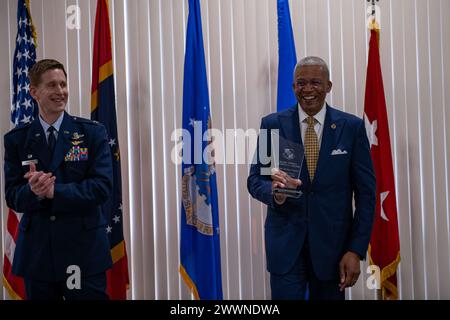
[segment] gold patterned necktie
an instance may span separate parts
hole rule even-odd
[[[304,142],[305,152],[308,170],[311,182],[313,181],[316,169],[319,153],[319,149],[318,138],[316,133],[314,127],[317,121],[314,117],[309,116],[303,121],[308,124],[307,128],[305,132]]]

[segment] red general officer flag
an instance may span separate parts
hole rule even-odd
[[[378,266],[381,272],[381,290],[383,299],[398,299],[397,278],[397,267],[400,260],[400,252],[398,228],[395,185],[392,160],[388,121],[379,53],[379,30],[374,27],[371,31],[366,83],[364,117],[366,130],[371,148],[371,154],[375,170],[377,199],[374,223],[369,249],[370,264]]]

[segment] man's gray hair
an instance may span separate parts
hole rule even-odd
[[[295,74],[297,70],[298,69],[304,66],[318,66],[322,67],[325,72],[328,80],[330,79],[330,75],[327,63],[321,58],[319,57],[313,56],[309,56],[300,60],[296,65],[294,69],[294,80],[295,78]]]

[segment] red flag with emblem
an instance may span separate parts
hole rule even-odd
[[[91,119],[101,122],[107,130],[110,148],[111,148],[113,173],[113,195],[106,203],[102,205],[102,211],[109,221],[106,231],[109,237],[113,265],[111,269],[107,271],[107,289],[110,299],[115,300],[126,300],[129,283],[128,260],[123,232],[122,195],[120,152],[117,128],[117,122],[115,98],[113,63],[112,57],[111,34],[109,19],[108,4],[108,0],[98,0],[95,23],[93,57],[92,91],[91,100]]]
[[[387,114],[379,52],[379,29],[371,28],[366,84],[364,118],[367,134],[371,148],[371,154],[376,176],[376,189],[377,197],[375,217],[369,249],[370,264],[378,266],[381,272],[380,277],[380,287],[383,299],[398,299],[397,278],[397,267],[400,260],[400,252],[398,228],[395,185]]]

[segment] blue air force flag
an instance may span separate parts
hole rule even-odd
[[[183,128],[186,133],[183,138],[182,189],[180,252],[180,272],[196,299],[222,299],[222,289],[220,251],[218,209],[216,178],[213,159],[208,156],[206,160],[202,152],[210,146],[211,141],[207,131],[211,124],[208,89],[201,23],[200,5],[198,0],[189,0],[189,11],[186,42],[183,95]],[[205,135],[209,139],[203,139]]]

